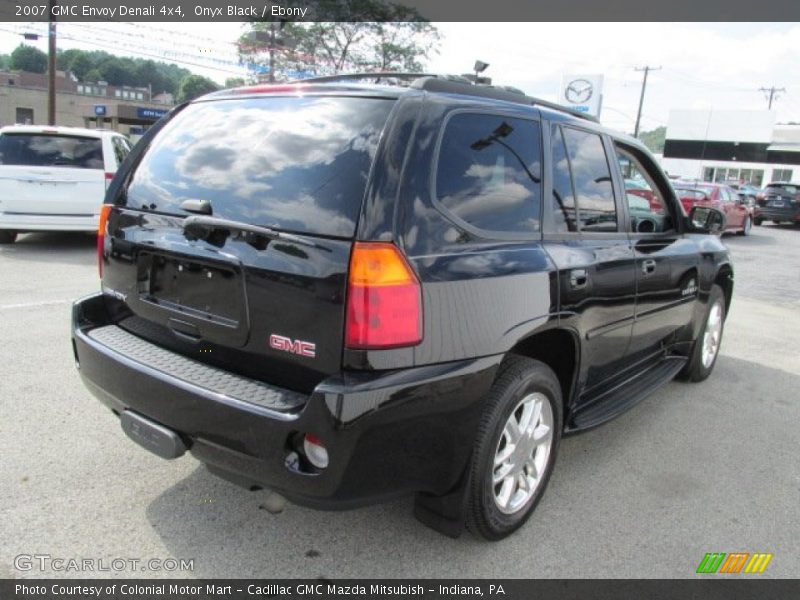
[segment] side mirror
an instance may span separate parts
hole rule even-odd
[[[690,231],[697,233],[720,234],[724,231],[726,224],[726,219],[725,214],[721,211],[712,207],[695,205],[691,209],[687,218]]]

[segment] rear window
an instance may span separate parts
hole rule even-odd
[[[88,169],[104,169],[101,139],[96,138],[66,135],[17,133],[2,133],[0,137],[0,164],[14,166],[60,167]]]
[[[208,200],[215,216],[288,231],[346,237],[353,237],[378,139],[394,101],[385,99],[324,97],[290,97],[221,100],[190,105],[169,122],[158,135],[138,166],[127,191],[127,206],[174,214],[188,214],[179,207],[184,200]]]
[[[782,192],[790,194],[797,194],[800,189],[799,187],[794,185],[780,184],[770,184],[766,187],[767,191]]]

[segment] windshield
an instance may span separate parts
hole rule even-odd
[[[48,167],[62,167],[86,169],[104,169],[101,138],[48,134],[22,133],[2,133],[0,137],[0,165]]]
[[[178,214],[188,214],[179,207],[184,200],[205,200],[210,202],[214,216],[289,231],[346,237],[353,236],[379,137],[394,101],[372,98],[309,97],[248,98],[196,103],[187,107],[165,126],[156,138],[135,172],[127,191],[128,207]]]

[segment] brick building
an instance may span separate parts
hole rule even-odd
[[[86,83],[75,81],[71,75],[59,70],[56,74],[56,125],[111,129],[126,134],[137,136],[169,110],[175,101],[168,93],[153,93],[150,89],[108,85],[104,82]],[[48,111],[47,74],[43,74],[20,71],[0,71],[0,126],[18,123],[46,124]]]

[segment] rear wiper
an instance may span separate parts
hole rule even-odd
[[[199,239],[221,246],[228,234],[236,232],[243,233],[246,240],[251,243],[253,238],[273,240],[279,240],[329,251],[330,249],[320,245],[302,236],[281,232],[271,228],[209,216],[191,216],[184,219],[183,224],[184,235],[190,240]],[[261,249],[266,248],[266,243],[256,244]],[[218,233],[226,232],[220,241]]]

